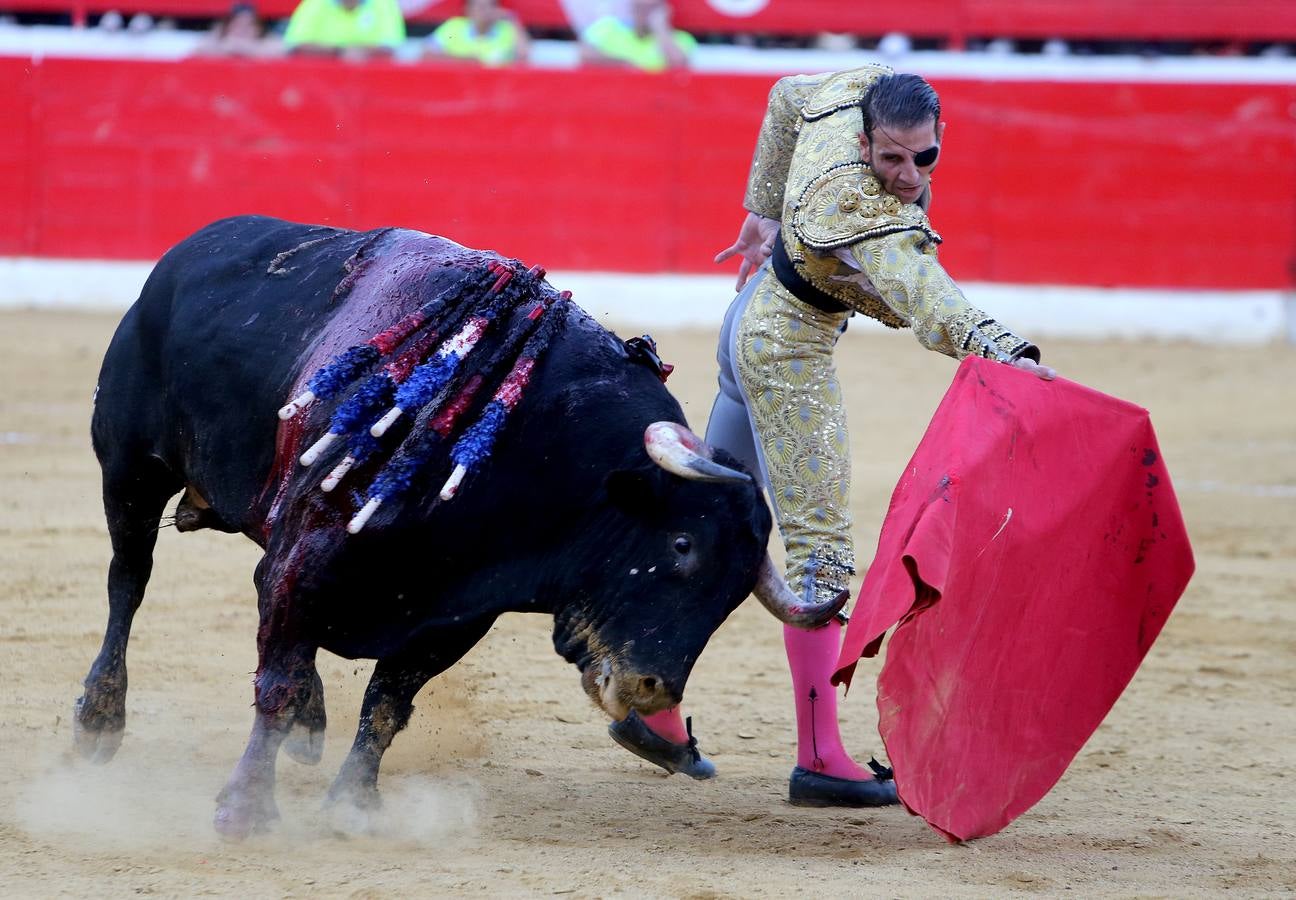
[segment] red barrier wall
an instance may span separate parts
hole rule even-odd
[[[751,150],[771,78],[766,76],[476,69],[296,60],[262,62],[195,60],[180,63],[0,58],[0,191],[9,214],[0,219],[0,254],[149,259],[209,220],[233,213],[256,212],[351,227],[409,225],[556,269],[715,272],[710,259],[735,233]],[[946,155],[936,179],[933,221],[947,239],[941,258],[962,279],[1012,282],[1213,288],[1289,287],[1296,244],[1296,85],[1206,85],[989,82],[945,79],[937,82],[947,111]]]

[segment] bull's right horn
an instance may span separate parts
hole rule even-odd
[[[848,591],[843,589],[836,597],[822,603],[809,602],[797,596],[776,569],[767,553],[760,568],[756,585],[753,592],[762,605],[781,621],[791,626],[809,630],[826,624],[843,609],[848,599]]]
[[[705,443],[685,427],[674,422],[660,421],[648,426],[644,434],[645,449],[655,463],[665,470],[688,480],[716,482],[738,482],[751,481],[750,475],[715,462],[710,457],[710,450]]]

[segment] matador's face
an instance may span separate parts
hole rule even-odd
[[[916,202],[926,189],[938,160],[934,159],[928,165],[920,165],[924,152],[940,145],[946,124],[934,122],[908,127],[900,127],[881,122],[874,126],[872,140],[864,133],[860,133],[861,159],[871,167],[886,191],[906,203]]]

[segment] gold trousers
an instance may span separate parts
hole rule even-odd
[[[760,454],[763,472],[787,553],[787,580],[795,591],[823,600],[846,588],[855,569],[849,502],[851,473],[848,429],[841,387],[833,362],[833,351],[850,313],[826,313],[797,299],[784,288],[767,268],[763,270],[731,328],[729,353]]]

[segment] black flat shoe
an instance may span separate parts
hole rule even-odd
[[[697,742],[691,732],[691,716],[686,722],[689,732],[689,742],[684,744],[673,743],[654,733],[633,710],[625,719],[607,726],[610,736],[621,746],[645,760],[662,768],[671,774],[681,773],[697,780],[711,779],[716,773],[716,767],[697,750]]]
[[[863,780],[846,779],[816,773],[798,766],[793,769],[789,783],[789,800],[792,805],[818,807],[873,807],[891,805],[899,803],[895,782],[889,776]]]

